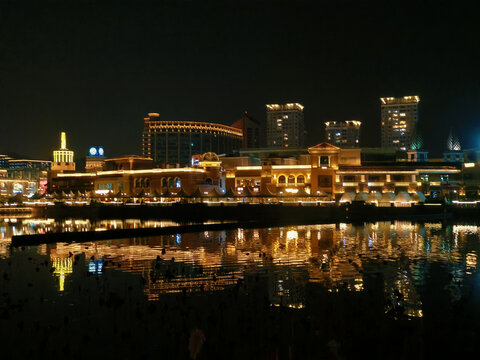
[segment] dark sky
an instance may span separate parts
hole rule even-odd
[[[425,1],[378,2],[356,1],[168,1],[144,2],[138,1],[0,1],[0,153],[19,154],[33,158],[51,159],[51,150],[59,146],[59,131],[66,130],[69,144],[79,158],[85,156],[89,145],[104,145],[108,156],[139,153],[144,114],[157,111],[163,120],[192,120],[232,124],[246,109],[253,117],[265,121],[265,103],[299,102],[305,105],[305,118],[309,145],[323,141],[323,121],[357,119],[363,121],[362,142],[364,146],[380,146],[380,96],[421,95],[420,120],[427,148],[434,152],[442,151],[451,125],[455,129],[464,148],[478,147],[480,143],[479,103],[480,95],[480,32],[474,7],[459,2]]]

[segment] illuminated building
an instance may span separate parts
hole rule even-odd
[[[103,147],[99,146],[91,146],[88,152],[88,156],[86,156],[85,170],[88,172],[100,171],[103,170],[105,160],[105,156]]]
[[[304,106],[298,103],[289,103],[285,104],[266,104],[266,123],[267,145],[269,147],[304,147],[304,114],[303,112]]]
[[[461,171],[458,167],[440,162],[418,162],[396,161],[368,162],[362,163],[361,149],[343,149],[327,143],[321,143],[308,149],[308,155],[300,155],[296,162],[288,158],[276,160],[274,165],[267,159],[262,159],[262,165],[251,166],[237,165],[232,161],[225,167],[227,184],[226,189],[234,188],[238,193],[245,193],[262,196],[281,196],[292,199],[292,201],[308,200],[308,196],[328,197],[338,200],[345,194],[353,194],[348,201],[354,201],[358,193],[375,194],[393,193],[393,202],[398,194],[404,192],[417,198],[418,191],[427,195],[431,192],[457,191],[460,189]],[[407,196],[401,195],[398,202],[408,202]]]
[[[48,172],[51,167],[51,161],[39,160],[15,159],[9,159],[8,177],[12,179],[23,180],[27,181],[27,185],[22,187],[23,189],[22,194],[27,195],[32,195],[36,193],[45,193],[48,176]]]
[[[51,166],[51,161],[24,159],[14,159],[5,155],[0,155],[0,166],[1,170],[0,177],[8,179],[0,184],[0,195],[9,196],[20,194],[27,196],[32,195],[37,192],[43,193],[47,182],[47,173]]]
[[[344,148],[358,148],[359,146],[360,132],[361,122],[354,120],[350,120],[348,121],[331,121],[325,122],[325,141],[336,146]]]
[[[142,152],[143,156],[152,158],[155,163],[166,166],[171,165],[185,166],[190,165],[192,155],[213,152],[220,154],[230,153],[234,150],[240,149],[242,145],[243,135],[242,130],[237,128],[218,124],[204,122],[182,121],[163,121],[159,119],[159,114],[155,113],[150,113],[144,119],[144,128],[142,138]]]
[[[405,96],[400,98],[388,97],[384,97],[380,98],[381,104],[381,148],[393,148],[404,151],[409,149],[416,139],[416,134],[418,118],[418,105],[420,100],[419,96]]]
[[[250,116],[245,112],[243,117],[231,125],[234,127],[242,130],[243,134],[242,149],[254,148],[259,148],[261,145],[261,126],[259,122]]]
[[[6,155],[0,155],[0,168],[4,169],[9,167],[9,163],[8,161],[12,158]]]
[[[60,149],[53,151],[53,162],[50,170],[57,171],[75,171],[74,152],[67,149],[66,136],[65,132],[61,132],[61,144]]]
[[[207,153],[195,162],[196,166],[181,168],[140,168],[147,163],[140,162],[138,168],[134,169],[120,166],[123,160],[117,159],[113,170],[100,171],[95,173],[69,173],[59,174],[53,179],[52,188],[56,191],[94,191],[96,196],[138,198],[175,198],[190,202],[203,201],[203,198],[215,198],[215,201],[263,203],[276,202],[307,203],[363,200],[381,206],[409,206],[413,203],[425,201],[425,196],[438,193],[448,194],[459,193],[463,185],[461,165],[434,161],[406,161],[406,159],[390,161],[370,161],[362,162],[361,148],[343,149],[327,143],[319,143],[296,157],[262,158],[259,164],[251,165],[249,157],[219,157],[212,153]]]
[[[77,192],[94,191],[97,196],[101,196],[154,197],[160,197],[165,194],[174,195],[182,191],[180,197],[190,195],[197,191],[200,195],[212,192],[223,194],[225,185],[225,181],[218,156],[213,153],[205,153],[197,167],[175,168],[145,168],[146,163],[141,160],[148,160],[152,166],[152,159],[138,157],[139,162],[135,166],[135,161],[129,162],[132,156],[106,160],[106,168],[116,168],[112,170],[99,171],[95,173],[61,173],[52,179],[51,191]],[[131,168],[127,168],[130,163]]]

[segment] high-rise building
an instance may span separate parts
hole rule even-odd
[[[144,130],[142,136],[142,155],[153,159],[156,164],[163,165],[167,165],[180,166],[191,165],[191,161],[192,155],[213,152],[219,154],[227,154],[242,147],[243,134],[242,130],[234,127],[211,123],[186,121],[161,121],[158,113],[149,113],[148,117],[144,118]]]
[[[384,97],[380,98],[381,104],[381,148],[394,148],[398,150],[408,150],[416,140],[416,134],[418,118],[418,105],[420,100],[419,96],[406,96],[398,98],[390,97]]]
[[[361,121],[353,120],[346,121],[331,121],[325,122],[325,141],[336,146],[343,148],[355,148],[359,147]]]
[[[242,148],[247,149],[258,148],[262,146],[261,137],[261,125],[257,120],[253,118],[245,111],[243,117],[238,120],[232,124],[232,128],[233,127],[243,130],[243,137]]]
[[[74,152],[67,149],[66,136],[66,132],[61,132],[61,144],[60,149],[53,151],[53,161],[51,165],[51,171],[75,171]]]
[[[304,106],[298,103],[289,103],[285,104],[266,104],[267,120],[266,119],[267,147],[303,147],[305,134],[304,131],[304,114],[303,112]]]

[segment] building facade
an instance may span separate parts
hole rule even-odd
[[[92,192],[97,196],[157,197],[166,196],[174,196],[185,197],[197,192],[201,194],[213,192],[217,195],[223,194],[225,185],[224,173],[221,168],[221,163],[216,154],[207,153],[202,156],[197,166],[180,168],[157,168],[147,167],[144,158],[138,157],[130,161],[129,157],[109,159],[111,163],[109,167],[115,170],[99,171],[95,173],[59,173],[52,181],[51,188],[53,192]],[[148,159],[151,165],[153,165],[152,159]]]
[[[155,163],[161,166],[173,165],[174,166],[187,166],[191,164],[192,155],[201,154],[208,152],[214,152],[218,154],[228,154],[242,147],[243,133],[241,129],[223,125],[203,122],[181,121],[161,121],[158,113],[150,113],[144,119],[144,128],[142,138],[142,156],[152,158]]]
[[[48,173],[51,167],[51,161],[24,159],[15,159],[5,155],[0,155],[0,176],[3,180],[0,184],[0,196],[12,196],[17,195],[30,196],[36,193],[45,193]]]
[[[244,193],[248,187],[248,193],[274,197],[301,198],[306,196],[315,197],[327,197],[331,199],[347,201],[372,199],[379,202],[384,195],[394,200],[398,194],[402,193],[402,202],[411,195],[413,197],[420,193],[427,195],[438,193],[460,194],[462,190],[462,171],[460,167],[455,165],[441,162],[415,161],[396,161],[362,162],[361,149],[343,149],[327,143],[322,143],[307,149],[309,154],[298,158],[296,163],[291,161],[267,165],[267,161],[262,160],[263,165],[252,166],[236,165],[232,162],[225,168],[227,184],[226,189],[232,188],[239,193]],[[390,199],[384,202],[390,205]]]
[[[261,126],[259,122],[250,116],[245,112],[242,118],[233,123],[231,126],[242,130],[243,134],[242,149],[247,149],[258,148],[262,146],[261,136],[262,132]]]
[[[361,149],[343,149],[327,143],[322,143],[307,149],[307,153],[294,158],[290,157],[273,161],[262,159],[261,165],[250,165],[245,157],[218,158],[216,154],[208,153],[203,155],[196,166],[181,168],[144,168],[141,162],[129,169],[125,166],[110,170],[93,173],[59,173],[52,181],[51,189],[56,192],[93,193],[95,197],[126,198],[163,199],[160,201],[198,201],[202,198],[216,198],[216,201],[265,203],[276,202],[351,202],[357,200],[375,203],[379,206],[409,206],[415,202],[424,202],[427,195],[432,199],[448,195],[453,198],[480,190],[475,164],[455,164],[436,161],[409,161],[405,159],[394,161],[362,162]],[[120,164],[123,160],[117,158],[116,163]],[[465,185],[468,174],[468,189]]]
[[[331,121],[325,122],[325,141],[336,146],[344,148],[358,148],[360,145],[360,132],[361,122],[356,120],[349,120],[347,121]]]
[[[304,115],[304,106],[298,103],[289,103],[285,104],[266,104],[266,127],[267,147],[303,147],[305,142]]]
[[[408,150],[415,141],[417,136],[418,110],[418,105],[420,101],[419,96],[406,96],[398,98],[390,97],[384,97],[380,98],[381,104],[381,148],[393,148],[404,151]]]

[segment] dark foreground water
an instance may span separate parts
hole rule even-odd
[[[135,359],[139,358],[178,359],[249,359],[394,358],[438,358],[466,356],[478,357],[480,334],[480,279],[477,270],[480,226],[434,223],[386,222],[359,225],[343,224],[319,225],[201,233],[72,244],[57,244],[17,248],[10,248],[10,235],[56,230],[66,231],[119,226],[154,226],[133,220],[92,224],[80,220],[59,224],[50,220],[13,219],[0,222],[0,352],[4,358],[30,358],[42,356],[77,359],[94,358]]]

